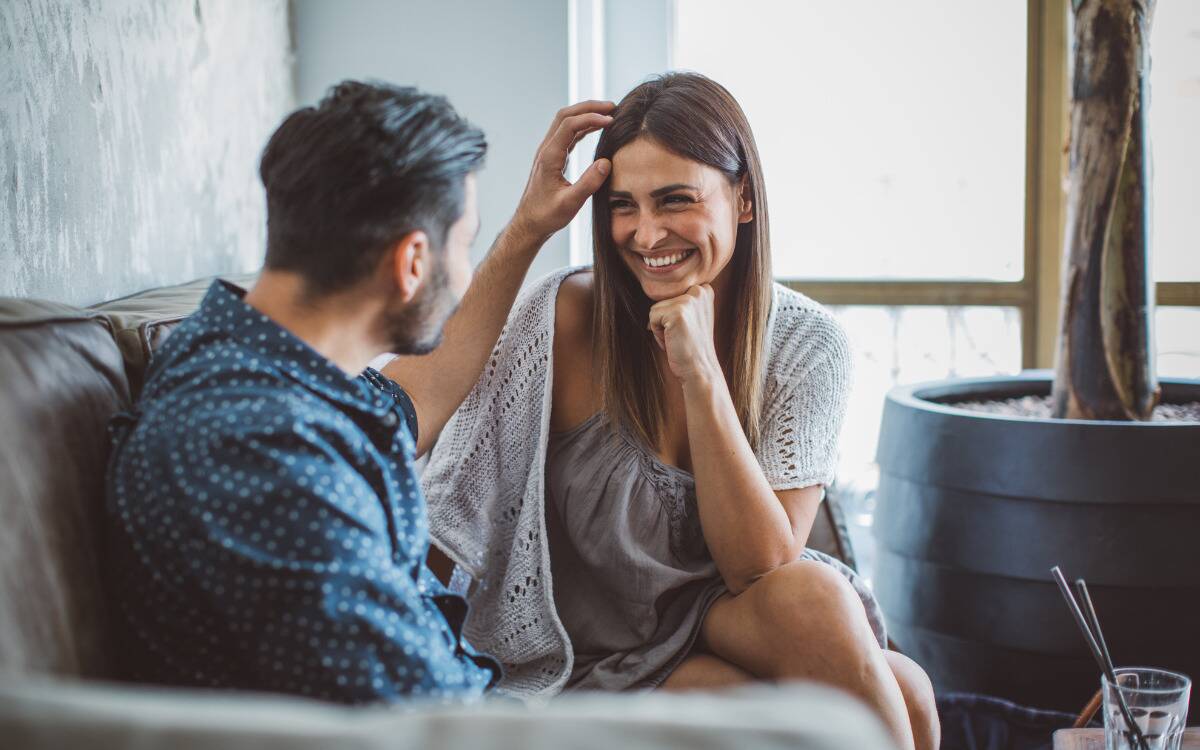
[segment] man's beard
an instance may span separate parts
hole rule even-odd
[[[457,309],[460,300],[451,290],[445,261],[439,258],[433,265],[431,277],[413,299],[401,310],[388,316],[385,325],[392,353],[406,355],[422,355],[433,351],[441,342],[445,324]]]

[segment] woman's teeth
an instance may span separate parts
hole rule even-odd
[[[648,267],[660,267],[672,265],[680,262],[690,256],[695,250],[687,250],[669,255],[654,257],[641,256],[644,264]]]

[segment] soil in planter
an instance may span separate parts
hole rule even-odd
[[[1006,416],[1037,418],[1052,418],[1052,402],[1050,396],[1030,396],[999,400],[979,401],[947,402],[947,405],[975,412],[996,414]],[[1200,422],[1200,402],[1194,401],[1180,404],[1160,404],[1153,410],[1151,422]]]

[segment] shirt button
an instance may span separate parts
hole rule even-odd
[[[388,412],[383,418],[383,425],[389,428],[394,428],[398,423],[398,419],[397,415],[393,412]]]

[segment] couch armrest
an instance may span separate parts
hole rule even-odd
[[[689,749],[699,747],[886,750],[894,747],[880,722],[864,707],[845,695],[815,685],[761,686],[722,693],[573,694],[531,707],[516,701],[486,701],[472,706],[346,707],[295,698],[200,690],[140,688],[95,682],[0,677],[0,737],[25,750],[71,747],[194,750],[245,748],[355,748],[501,750],[549,750],[569,747],[585,750]]]

